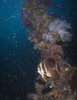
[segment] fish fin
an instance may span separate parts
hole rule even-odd
[[[43,80],[46,82],[47,82],[47,81],[44,75],[42,75]]]

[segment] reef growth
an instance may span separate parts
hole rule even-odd
[[[36,79],[35,87],[37,92],[34,95],[33,93],[29,94],[28,95],[28,100],[76,100],[77,92],[77,75],[77,71],[76,67],[71,66],[68,62],[65,61],[64,56],[63,50],[61,45],[60,42],[65,42],[70,41],[72,36],[70,32],[68,30],[72,29],[71,28],[71,25],[66,22],[66,21],[61,19],[61,18],[56,17],[52,14],[49,14],[46,12],[48,8],[49,3],[50,4],[55,7],[54,3],[53,3],[49,0],[25,0],[24,6],[22,8],[22,15],[23,23],[25,27],[29,27],[30,28],[30,32],[28,36],[28,39],[32,42],[34,43],[34,49],[36,49],[40,51],[41,55],[41,62],[40,60],[38,67],[37,65],[37,70],[39,74]],[[42,81],[42,83],[39,82]]]

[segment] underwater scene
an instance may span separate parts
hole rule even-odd
[[[77,100],[77,0],[0,0],[0,100]]]

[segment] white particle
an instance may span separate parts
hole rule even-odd
[[[15,35],[12,37],[15,38]]]

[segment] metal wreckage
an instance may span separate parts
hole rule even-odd
[[[30,32],[28,36],[28,40],[29,40],[34,43],[34,47],[35,51],[36,49],[40,51],[41,55],[41,60],[38,66],[37,65],[37,70],[39,74],[37,77],[37,81],[38,80],[35,84],[36,92],[35,94],[32,93],[28,94],[28,100],[76,100],[77,96],[77,67],[73,66],[72,66],[66,61],[65,61],[64,57],[64,53],[61,44],[63,42],[68,42],[70,41],[72,36],[70,32],[67,30],[71,29],[71,25],[69,24],[64,20],[63,20],[54,14],[51,14],[47,13],[48,7],[50,5],[56,7],[54,3],[53,3],[49,0],[24,0],[24,5],[22,8],[22,15],[23,23],[25,27],[29,27],[30,28]],[[42,81],[41,83],[39,82]]]

